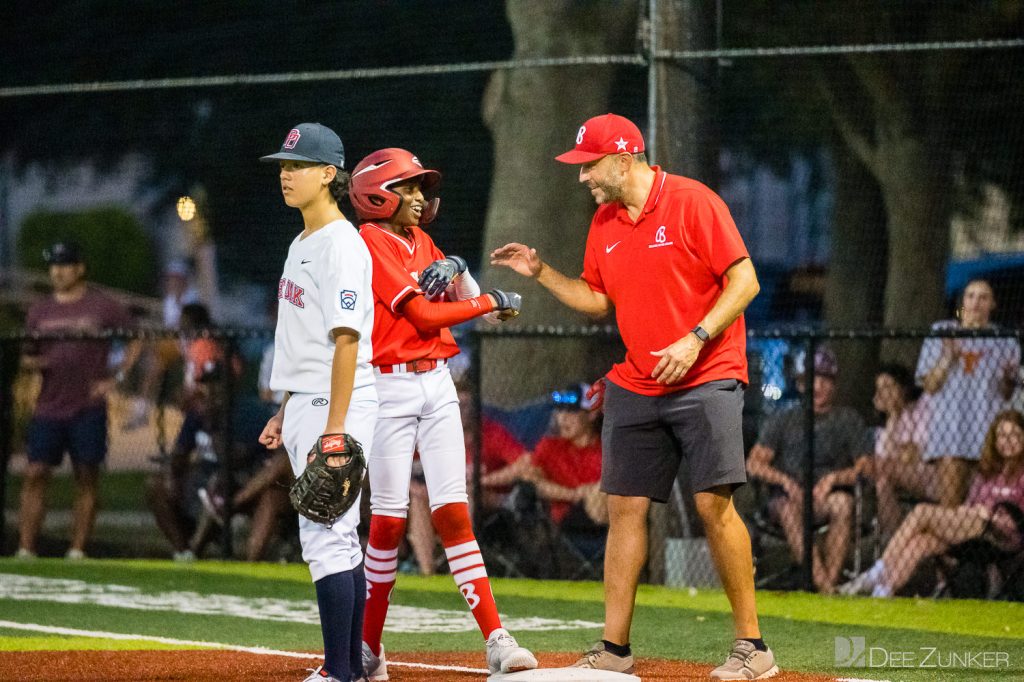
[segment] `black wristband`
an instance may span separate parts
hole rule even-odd
[[[707,331],[699,325],[695,327],[690,331],[703,343],[705,343],[711,338]]]

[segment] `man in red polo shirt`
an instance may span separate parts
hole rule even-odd
[[[557,157],[560,162],[581,165],[579,180],[587,186],[598,205],[590,227],[581,278],[568,278],[543,261],[534,249],[514,242],[492,252],[490,261],[537,280],[565,305],[596,318],[606,316],[614,306],[618,326],[627,350],[625,359],[610,370],[604,408],[602,489],[609,494],[610,525],[605,573],[606,620],[603,640],[575,665],[631,673],[634,666],[629,640],[638,577],[647,555],[647,513],[652,499],[663,503],[669,498],[682,456],[687,458],[695,504],[705,526],[709,546],[733,612],[736,639],[727,661],[710,673],[713,679],[762,679],[778,673],[771,650],[764,645],[757,622],[749,535],[732,502],[732,492],[746,481],[741,428],[742,395],[747,376],[743,311],[760,290],[753,265],[729,212],[722,199],[700,182],[669,174],[647,163],[643,138],[635,124],[610,113],[587,120],[578,131],[575,148]]]

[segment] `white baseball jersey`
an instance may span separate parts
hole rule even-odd
[[[278,317],[275,334],[274,358],[270,386],[273,390],[303,393],[329,393],[335,346],[331,330],[344,327],[357,332],[359,337],[354,389],[373,385],[374,379],[371,367],[373,316],[372,263],[369,251],[353,225],[346,220],[336,220],[303,239],[298,235],[290,246],[278,290]]]

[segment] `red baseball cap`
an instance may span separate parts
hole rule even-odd
[[[625,152],[631,154],[643,152],[646,148],[639,128],[631,121],[619,115],[610,113],[588,119],[578,130],[575,148],[556,157],[557,161],[569,164],[579,164],[591,162],[607,155]]]

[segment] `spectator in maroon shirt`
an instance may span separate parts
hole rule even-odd
[[[66,556],[70,559],[82,559],[95,520],[99,469],[107,451],[107,396],[115,384],[108,366],[111,341],[94,339],[53,339],[38,341],[26,346],[23,365],[42,374],[41,388],[27,435],[28,464],[20,497],[18,558],[35,557],[37,537],[45,516],[45,497],[53,469],[61,464],[65,452],[69,453],[73,466],[75,489],[71,544]],[[26,326],[28,331],[46,335],[62,334],[87,335],[129,326],[131,320],[126,310],[111,298],[88,286],[86,279],[86,267],[80,248],[72,242],[57,242],[43,253],[53,288],[51,296],[36,303],[28,311]]]

